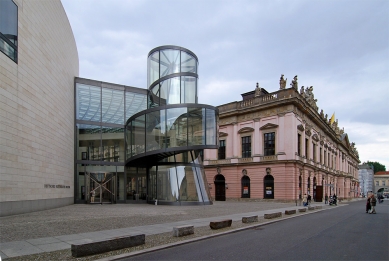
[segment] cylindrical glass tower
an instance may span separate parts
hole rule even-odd
[[[163,46],[153,49],[148,56],[148,84],[149,88],[148,109],[135,114],[126,123],[126,140],[127,144],[126,165],[144,167],[148,168],[148,200],[151,204],[156,201],[160,204],[211,204],[210,198],[201,158],[203,149],[213,149],[218,148],[217,127],[218,111],[215,107],[197,103],[198,60],[195,54],[185,48],[174,46]]]

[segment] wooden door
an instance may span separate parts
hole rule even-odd
[[[321,202],[323,199],[323,186],[316,186],[316,188],[315,199],[313,199],[317,202]]]
[[[215,200],[218,201],[224,201],[226,200],[225,191],[225,182],[223,181],[215,181]]]

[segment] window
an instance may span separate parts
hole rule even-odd
[[[308,155],[309,157],[308,152],[309,140],[307,139],[305,139],[305,156],[308,160]]]
[[[383,179],[382,184],[382,186],[385,186],[385,181]]]
[[[224,159],[226,158],[225,151],[226,147],[225,146],[225,140],[220,140],[219,143],[218,158],[219,159]]]
[[[275,132],[270,132],[272,133],[265,133],[264,136],[264,155],[267,156],[271,155],[275,155]]]
[[[246,158],[251,157],[251,136],[245,136],[247,137],[242,137],[242,158]]]
[[[379,181],[376,181],[376,186],[379,186]]]
[[[325,149],[324,151],[324,163],[325,167],[327,164],[327,160],[326,156],[327,154]]]
[[[313,143],[312,142],[313,148],[313,159],[315,163],[316,161],[316,145]]]
[[[0,3],[0,51],[2,52],[14,61],[17,62],[17,46],[18,38],[17,40],[18,34],[18,8],[16,4],[11,0],[1,0]]]
[[[320,164],[322,164],[322,148],[320,148]]]
[[[300,157],[301,155],[301,134],[298,134],[298,151],[297,152]]]

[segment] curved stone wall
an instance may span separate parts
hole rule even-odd
[[[72,30],[62,4],[59,0],[43,1],[30,1],[14,0],[18,7],[18,59],[17,63],[0,52],[0,105],[1,109],[0,120],[0,163],[1,167],[0,186],[0,216],[23,213],[57,207],[73,203],[74,199],[74,78],[79,72],[79,66],[77,49]]]

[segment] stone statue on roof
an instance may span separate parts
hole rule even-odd
[[[304,86],[302,86],[300,90],[300,96],[301,94],[304,98],[305,97]]]
[[[284,79],[284,75],[282,74],[281,73],[280,82],[279,80],[280,88],[281,89],[285,89],[287,79],[288,78]]]
[[[305,90],[305,97],[307,102],[316,110],[318,110],[318,108],[316,104],[317,100],[318,99],[314,99],[313,88],[313,86],[308,87],[310,88],[307,87]]]
[[[298,91],[298,82],[297,75],[295,76],[294,77],[290,85],[291,85],[291,87]]]
[[[256,83],[255,93],[255,97],[256,97],[260,96],[261,90],[261,86],[260,88],[258,83]]]

